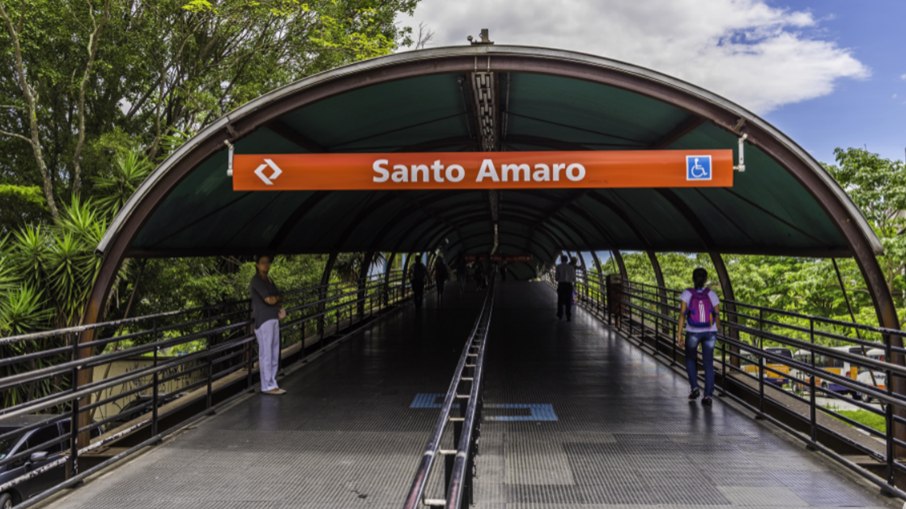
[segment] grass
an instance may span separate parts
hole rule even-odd
[[[883,433],[886,432],[886,422],[884,416],[876,413],[865,410],[837,410],[837,413],[862,424],[875,429]]]

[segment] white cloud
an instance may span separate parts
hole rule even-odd
[[[904,73],[900,75],[900,79],[906,81],[906,73]]]
[[[477,36],[480,28],[490,27],[491,39],[498,43],[554,47],[600,55],[651,68],[707,88],[759,113],[765,113],[780,106],[830,94],[840,78],[867,78],[870,71],[847,50],[833,41],[820,38],[820,26],[811,13],[770,7],[764,0],[563,0],[556,2],[543,0],[422,0],[413,17],[401,21],[412,26],[422,22],[435,34],[428,47],[466,44],[466,35]]]

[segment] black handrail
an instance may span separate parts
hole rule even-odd
[[[474,458],[477,427],[480,423],[481,397],[481,385],[486,341],[490,325],[494,296],[493,281],[485,296],[481,310],[465,343],[432,433],[425,447],[424,452],[403,505],[404,509],[416,509],[422,507],[442,507],[459,509],[464,504],[471,503],[471,496],[463,497],[463,492],[471,487],[471,464]],[[425,499],[425,491],[438,455],[448,458],[445,465],[447,472],[446,497],[442,499]],[[441,443],[451,424],[453,425],[453,441],[455,449],[441,450]],[[470,385],[468,396],[459,392],[464,382]],[[460,403],[460,416],[453,416],[454,405]]]
[[[55,454],[50,463],[0,485],[0,493],[62,464],[67,466],[67,479],[16,507],[27,507],[142,448],[134,447],[88,470],[79,471],[77,459],[81,456],[150,427],[152,439],[142,441],[142,446],[158,441],[171,431],[158,429],[160,416],[162,384],[182,379],[177,390],[202,392],[183,404],[178,398],[168,416],[190,404],[202,405],[203,409],[186,420],[208,412],[215,406],[213,382],[243,371],[246,386],[251,387],[254,358],[252,345],[256,340],[250,329],[248,301],[230,301],[220,305],[162,313],[123,320],[7,338],[4,344],[35,339],[56,338],[69,344],[46,349],[54,362],[44,367],[34,368],[30,364],[41,351],[3,359],[6,365],[20,364],[31,369],[0,379],[0,388],[28,387],[32,385],[55,384],[53,392],[0,409],[0,422],[21,415],[44,415],[44,419],[0,434],[1,440],[60,421],[68,421],[70,433],[0,460],[0,467],[25,459],[32,453],[53,446],[66,450]],[[382,273],[380,278],[366,278],[362,287],[346,283],[288,291],[283,295],[304,297],[314,291],[325,291],[325,297],[290,305],[287,301],[288,318],[284,322],[285,331],[301,330],[300,355],[306,355],[307,340],[313,340],[312,346],[325,346],[323,333],[319,338],[305,335],[305,325],[336,315],[337,321],[332,333],[339,335],[344,328],[356,326],[356,319],[369,320],[379,312],[394,308],[404,301],[400,277],[384,279]],[[78,373],[118,360],[138,356],[148,359],[150,365],[115,376],[78,385]],[[151,391],[151,401],[96,421],[79,422],[89,413],[103,405],[144,392]],[[83,343],[77,342],[78,334],[92,327],[126,324],[151,324],[150,329]],[[158,352],[163,348],[195,342],[200,339],[206,342],[204,348],[182,356],[158,359]],[[86,347],[105,345],[139,337],[152,337],[152,341],[113,351]],[[160,322],[169,317],[191,317],[179,323],[166,325]],[[287,334],[282,334],[283,348],[297,343]],[[107,433],[85,442],[79,438],[93,432]],[[126,390],[110,395],[107,390],[127,384]],[[127,421],[112,431],[100,426]],[[212,313],[200,319],[191,318],[192,312]],[[244,378],[228,379],[229,386]],[[166,333],[176,333],[177,337],[167,337]],[[207,327],[202,332],[195,327]]]
[[[890,362],[894,353],[903,353],[906,349],[891,344],[894,338],[906,339],[906,331],[848,322],[731,301],[736,310],[722,309],[719,351],[715,352],[715,370],[719,372],[720,392],[786,430],[881,487],[887,493],[906,499],[906,491],[895,485],[895,479],[906,472],[906,465],[895,455],[896,447],[906,448],[906,442],[893,435],[894,425],[906,425],[906,394],[893,393],[891,379],[906,376],[906,367]],[[586,306],[591,313],[614,324],[648,352],[679,369],[679,358],[684,356],[676,342],[680,291],[640,282],[621,280],[617,308],[600,306],[605,294],[597,281],[580,274],[576,286],[586,288],[578,304]],[[881,403],[881,409],[857,400],[850,401],[854,406],[883,416],[886,424],[883,430],[876,430],[817,402],[816,395],[841,400],[846,396],[820,385],[820,379],[855,395],[870,397]],[[886,387],[882,388],[875,382],[863,383],[844,373],[832,373],[816,362],[816,356],[850,364],[854,369],[886,374]],[[880,476],[857,464],[834,449],[834,443],[841,443],[886,465],[885,475]],[[819,422],[818,414],[831,417],[865,432],[866,439],[856,439],[838,430],[828,422]],[[766,391],[766,379],[770,375],[789,380],[794,387],[807,387],[808,397],[775,386]],[[810,432],[803,433],[767,411],[768,402],[805,424]],[[878,348],[884,351],[884,361],[817,343],[818,340],[851,346],[865,354],[869,349]],[[765,342],[800,351],[807,355],[791,358],[769,351]],[[808,414],[798,413],[779,399],[785,396],[808,405]],[[854,331],[857,337],[821,330],[818,325]],[[767,318],[768,314],[800,322],[785,323]],[[885,451],[881,453],[872,437],[884,439]],[[740,391],[753,393],[756,402],[738,395]],[[865,340],[867,334],[875,335],[884,342]],[[739,367],[741,361],[755,368]],[[619,313],[620,320],[613,319],[612,312]],[[727,384],[733,384],[734,393]]]

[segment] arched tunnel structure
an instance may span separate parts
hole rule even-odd
[[[600,57],[553,49],[479,44],[402,53],[357,63],[312,76],[264,95],[210,124],[160,165],[127,203],[99,245],[104,261],[84,318],[88,324],[98,320],[116,272],[124,257],[161,257],[259,253],[418,252],[442,248],[450,261],[466,254],[532,254],[536,263],[512,267],[519,277],[531,277],[560,250],[619,250],[706,252],[712,256],[724,294],[732,298],[732,286],[720,256],[724,253],[856,258],[883,326],[898,328],[894,306],[875,257],[881,245],[860,213],[818,162],[786,136],[747,110],[699,87],[650,70]],[[732,188],[696,189],[533,189],[498,191],[294,191],[265,193],[232,191],[225,140],[233,144],[237,153],[335,153],[380,152],[713,149],[738,149],[741,135],[745,135],[745,171],[736,172]]]
[[[467,507],[473,498],[483,508],[507,503],[635,507],[676,506],[878,507],[874,496],[842,482],[841,464],[890,495],[906,499],[906,369],[896,308],[876,257],[882,245],[845,192],[807,151],[756,115],[702,88],[628,63],[562,50],[483,43],[394,54],[333,69],[270,92],[206,126],[155,169],[115,217],[98,248],[102,263],[80,326],[0,339],[0,346],[42,339],[49,348],[2,359],[23,369],[0,379],[1,390],[54,386],[55,393],[0,409],[0,419],[33,418],[25,426],[55,431],[53,455],[36,446],[15,453],[25,460],[51,462],[0,484],[0,501],[52,467],[67,472],[36,501],[71,487],[141,450],[148,454],[58,500],[58,507],[201,507],[260,502],[289,507]],[[619,169],[634,185],[563,185],[412,189],[316,187],[311,172],[285,170],[300,187],[243,190],[239,174],[271,187],[281,172],[273,160],[363,160],[367,157],[540,157],[526,154],[590,154],[629,167],[622,154],[668,154],[686,157],[685,180],[696,153],[715,153],[733,184],[647,185],[654,163]],[[326,254],[320,283],[284,291],[285,310],[268,319],[277,335],[263,339],[249,298],[105,322],[105,305],[126,258]],[[852,258],[860,267],[880,328],[736,301],[724,254]],[[707,253],[720,284],[720,323],[706,330],[715,357],[685,346],[677,317],[681,292],[665,287],[658,252]],[[509,282],[477,267],[475,283],[421,297],[425,285],[407,284],[407,266],[415,253],[441,254],[450,266],[471,257],[509,256],[512,276],[533,282]],[[549,268],[562,252],[583,254],[575,285],[563,281],[555,319]],[[629,280],[620,251],[646,252],[656,283]],[[340,254],[355,253],[363,268],[354,276],[330,279]],[[604,279],[599,253],[607,250],[620,273]],[[856,421],[846,409],[866,409],[884,428]],[[699,365],[708,370],[701,405],[696,404]],[[791,442],[797,440],[824,454],[820,460]],[[20,460],[0,453],[0,469]],[[383,255],[385,273],[369,272]],[[34,368],[35,358],[49,359],[47,367]]]

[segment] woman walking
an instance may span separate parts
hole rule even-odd
[[[701,403],[706,406],[711,406],[714,384],[713,353],[717,337],[720,301],[715,292],[705,287],[708,272],[700,267],[693,271],[693,287],[683,291],[680,297],[681,305],[677,331],[677,344],[685,349],[685,360],[691,391],[688,399],[693,402],[701,395],[697,374],[697,346],[701,344],[705,379],[704,396]]]

